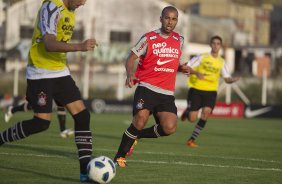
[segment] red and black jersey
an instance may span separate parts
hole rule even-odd
[[[140,56],[139,63],[135,75],[139,80],[138,82],[144,82],[156,87],[174,92],[175,88],[175,84],[177,69],[178,71],[179,62],[181,54],[181,46],[180,35],[174,31],[168,38],[164,38],[159,34],[153,31],[146,34],[147,42],[148,46],[146,56]]]

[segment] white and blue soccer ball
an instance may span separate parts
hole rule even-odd
[[[101,184],[105,183],[109,183],[115,176],[116,172],[116,168],[114,162],[109,158],[105,156],[100,156],[95,158],[90,161],[87,167],[88,175],[89,178],[94,181]]]

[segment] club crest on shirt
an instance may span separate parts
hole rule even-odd
[[[144,101],[143,99],[139,99],[136,105],[136,108],[139,109],[143,109]]]
[[[65,22],[69,23],[70,22],[70,18],[69,17],[65,17]]]
[[[40,106],[45,106],[47,102],[46,103],[47,96],[44,92],[40,92],[38,95],[38,99],[37,104]]]

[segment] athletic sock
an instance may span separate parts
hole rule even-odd
[[[22,121],[15,124],[11,127],[0,133],[0,144],[3,143],[16,141],[24,138],[29,136],[30,135],[41,132],[48,129],[49,125],[50,125],[50,121],[38,118],[39,117],[34,117],[33,119],[29,120]]]
[[[157,138],[163,136],[168,136],[163,130],[162,126],[159,124],[155,124],[155,125],[149,128],[143,129],[141,131],[138,137],[138,139],[143,138]]]
[[[13,114],[20,111],[23,112],[23,111],[26,112],[29,110],[33,110],[32,109],[31,105],[27,102],[26,102],[22,104],[14,107],[11,109],[12,114]]]
[[[62,107],[58,106],[57,109],[57,117],[59,122],[60,130],[61,132],[65,130],[66,128],[66,111],[64,107]]]
[[[190,138],[190,139],[194,140],[198,137],[200,133],[203,129],[205,127],[206,121],[207,120],[204,120],[200,119],[197,124]]]
[[[12,114],[13,114],[19,111],[24,111],[24,108],[25,104],[21,104],[23,105],[16,106],[11,109]]]
[[[80,173],[83,174],[87,174],[87,166],[91,159],[92,155],[92,134],[90,130],[90,113],[85,109],[79,113],[73,116],[73,117],[75,121],[75,142],[78,150],[78,154],[80,166]]]
[[[124,132],[119,148],[114,160],[117,158],[121,157],[125,157],[126,154],[130,149],[134,142],[137,138],[140,133],[140,129],[139,131],[133,124],[131,124],[128,129]]]

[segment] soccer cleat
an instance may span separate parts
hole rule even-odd
[[[120,158],[116,158],[114,161],[117,166],[121,167],[125,168],[123,167],[127,167],[126,160],[124,157],[118,157]]]
[[[194,140],[190,139],[186,142],[187,147],[188,146],[194,148],[194,147],[198,147],[198,146],[195,142]]]
[[[13,115],[12,110],[13,106],[9,106],[7,112],[5,114],[4,118],[6,123],[8,123],[10,119],[11,119]]]
[[[66,129],[60,133],[60,135],[62,138],[66,138],[72,136],[74,133],[74,131],[70,129]]]
[[[185,121],[188,117],[188,108],[186,108],[183,112],[181,116],[181,121]]]
[[[90,180],[87,174],[80,174],[80,182],[89,182]]]
[[[137,140],[135,140],[129,151],[126,153],[126,156],[131,156],[131,155],[133,152],[134,147],[137,145]]]

